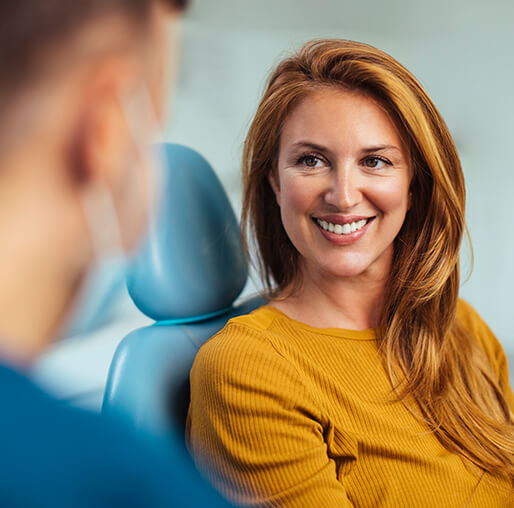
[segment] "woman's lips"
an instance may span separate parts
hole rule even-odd
[[[332,243],[339,245],[348,245],[357,241],[365,234],[376,217],[354,216],[332,216],[313,217],[314,224],[315,223],[323,236]]]
[[[313,218],[315,219],[322,220],[330,223],[343,225],[347,223],[357,222],[363,220],[368,220],[374,218],[374,216],[368,216],[346,215],[324,215],[322,216],[317,216]]]

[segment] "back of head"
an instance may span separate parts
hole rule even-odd
[[[180,10],[186,6],[188,0],[84,0],[73,2],[62,0],[21,0],[14,2],[0,2],[0,105],[3,112],[8,107],[13,110],[19,98],[34,94],[39,84],[46,79],[67,72],[78,63],[83,63],[88,57],[108,51],[121,50],[132,42],[137,44],[142,41],[138,36],[144,33],[150,24],[152,8],[158,4],[171,9]],[[86,44],[80,40],[84,29],[89,26],[93,28]],[[12,121],[12,117],[3,115],[5,121],[0,120],[0,130],[9,130],[8,122]],[[111,30],[103,30],[102,24],[111,23]]]

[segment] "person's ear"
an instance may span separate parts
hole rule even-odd
[[[127,125],[119,100],[120,91],[126,88],[134,74],[133,65],[121,58],[111,58],[95,66],[83,85],[85,89],[77,109],[76,128],[73,134],[71,151],[72,159],[71,169],[79,182],[83,185],[90,183],[102,182],[115,189],[121,186],[122,175],[120,173],[124,165],[130,139]]]
[[[276,171],[271,171],[268,175],[267,177],[271,187],[275,196],[276,201],[279,207],[281,206],[280,203],[280,187],[277,181],[277,178]]]

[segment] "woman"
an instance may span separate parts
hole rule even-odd
[[[505,353],[488,327],[468,304],[459,299],[459,250],[464,229],[465,187],[457,152],[447,126],[417,80],[390,56],[368,45],[343,40],[322,40],[307,44],[299,53],[283,61],[273,73],[249,131],[244,150],[243,232],[246,240],[246,225],[253,232],[270,303],[246,316],[234,319],[201,349],[191,373],[191,403],[188,427],[189,445],[199,465],[225,494],[242,505],[302,507],[375,506],[513,506],[514,454],[513,396],[509,383]]]

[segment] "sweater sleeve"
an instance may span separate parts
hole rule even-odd
[[[468,302],[459,299],[458,314],[459,317],[465,325],[472,333],[481,345],[488,357],[497,376],[499,384],[502,389],[507,402],[514,413],[514,395],[510,383],[508,362],[507,357],[503,348],[496,336],[474,308]]]
[[[320,413],[311,391],[307,388],[293,365],[277,351],[263,333],[240,324],[229,324],[225,329],[203,346],[196,358],[191,374],[191,403],[188,416],[187,433],[188,444],[198,466],[215,486],[232,501],[243,506],[318,507],[336,506],[351,507],[343,484],[338,480],[334,461],[328,455],[324,439]]]

